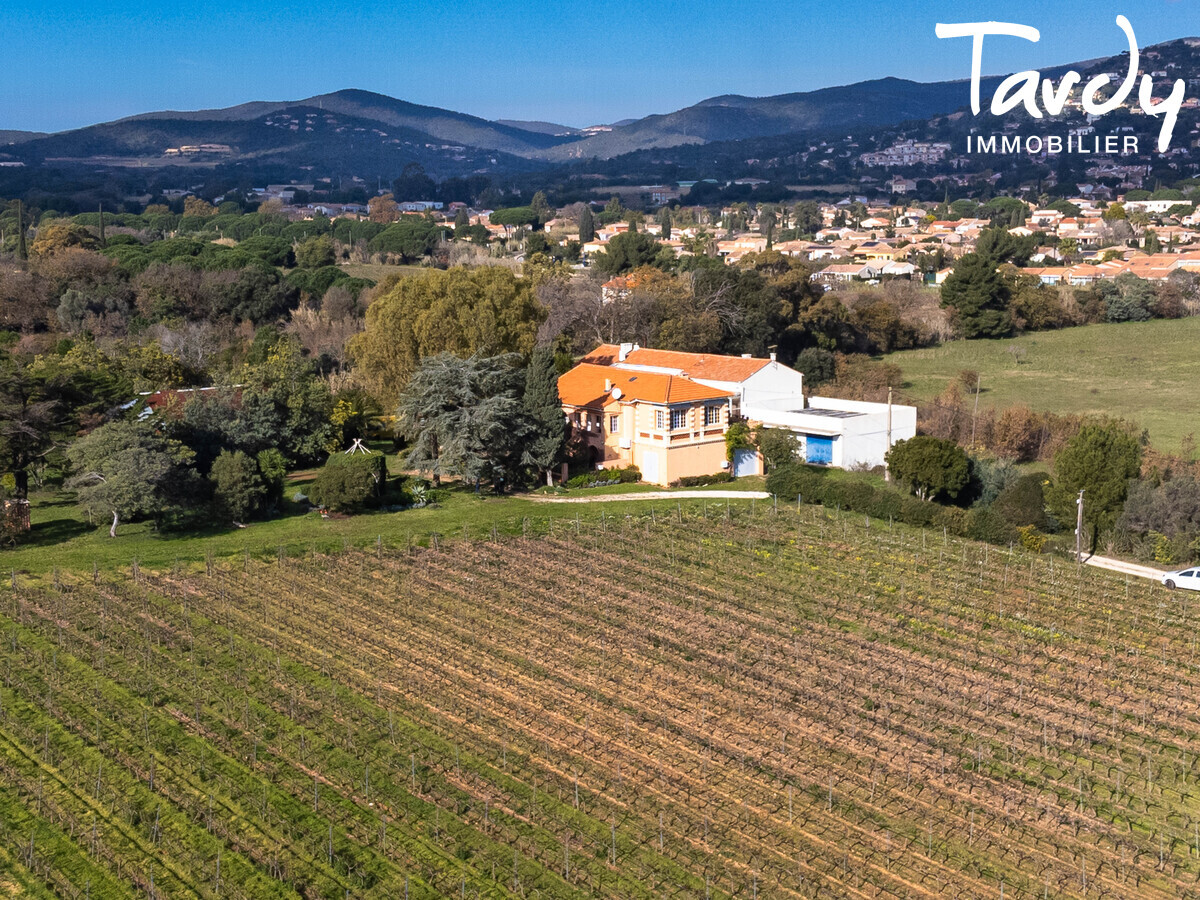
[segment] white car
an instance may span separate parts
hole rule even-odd
[[[1162,584],[1171,589],[1180,588],[1194,590],[1200,590],[1200,567],[1165,573],[1162,578]]]

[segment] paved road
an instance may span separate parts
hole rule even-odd
[[[696,490],[682,490],[678,491],[657,491],[587,496],[562,497],[550,495],[536,495],[526,498],[537,502],[578,503],[607,502],[641,500],[698,499],[752,499],[761,500],[770,499],[772,495],[766,491]]]
[[[1099,556],[1092,556],[1085,560],[1086,564],[1124,574],[1147,578],[1160,581],[1165,572],[1161,570],[1120,560]]]

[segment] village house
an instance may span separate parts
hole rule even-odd
[[[722,471],[726,456],[724,435],[730,421],[732,394],[677,375],[625,370],[613,366],[582,362],[559,378],[558,386],[565,414],[575,433],[583,438],[588,463],[599,468],[620,468],[637,465],[644,481],[666,485],[685,476],[710,474]]]
[[[902,260],[908,256],[909,250],[905,248],[898,248],[886,242],[880,241],[868,241],[858,246],[853,253],[854,257],[868,262],[876,263],[885,261]]]
[[[880,268],[874,265],[863,263],[852,263],[848,264],[836,264],[825,267],[812,275],[810,280],[818,282],[828,286],[838,282],[864,281],[876,279],[880,274]]]
[[[617,276],[604,283],[601,288],[602,303],[606,304],[628,298],[633,290],[641,283],[641,277],[635,273],[624,276]]]
[[[759,253],[765,251],[767,244],[767,239],[763,237],[745,236],[731,240],[717,241],[717,254],[728,262],[736,262],[746,255],[753,253]]]
[[[804,460],[816,464],[845,467],[882,465],[888,448],[897,441],[915,436],[916,410],[912,407],[804,396],[803,374],[771,358],[738,357],[644,349],[634,344],[600,345],[558,381],[567,420],[584,436],[592,463],[604,468],[637,464],[644,480],[665,485],[687,475],[715,473],[729,468],[723,437],[732,416],[741,416],[753,426],[783,427],[796,433]],[[763,463],[756,451],[736,453],[731,470],[736,477],[762,473]]]

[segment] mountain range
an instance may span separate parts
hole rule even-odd
[[[149,168],[244,163],[301,168],[315,167],[372,178],[393,176],[411,162],[420,163],[433,177],[503,171],[526,171],[582,160],[605,160],[637,151],[877,127],[936,117],[965,107],[969,98],[969,83],[963,80],[923,83],[896,78],[883,78],[849,85],[766,97],[720,95],[673,112],[584,129],[543,122],[486,119],[446,109],[421,105],[362,90],[342,90],[295,101],[255,101],[223,109],[151,112],[89,127],[47,135],[0,130],[0,160],[35,165],[82,165]],[[1120,57],[1073,64],[1088,71],[1120,67]],[[1156,47],[1195,53],[1195,39],[1182,39]],[[1000,83],[1001,75],[983,78],[985,97]],[[1053,77],[1069,67],[1064,66],[1042,72]]]

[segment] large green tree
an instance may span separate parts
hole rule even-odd
[[[368,246],[372,252],[396,256],[403,262],[416,262],[431,253],[444,233],[444,228],[421,216],[405,215],[399,221],[388,226],[371,240]]]
[[[296,340],[289,336],[268,343],[265,358],[245,365],[240,376],[241,392],[236,421],[231,434],[234,445],[252,454],[274,447],[282,452],[290,464],[312,463],[322,458],[335,441],[338,430],[332,419],[334,405],[328,384],[318,377],[312,362],[303,356]]]
[[[66,452],[75,472],[67,484],[76,490],[79,503],[91,513],[112,517],[110,536],[115,537],[119,520],[142,516],[155,516],[186,507],[197,494],[197,478],[191,466],[195,455],[182,443],[168,438],[147,421],[117,421],[101,426],[69,447]]]
[[[30,467],[50,453],[60,435],[63,417],[59,397],[52,380],[31,371],[17,360],[6,356],[0,363],[0,469],[13,474],[16,497],[27,497]]]
[[[533,295],[531,283],[500,267],[486,266],[469,269],[461,266],[444,271],[434,270],[403,279],[373,301],[366,313],[365,330],[351,341],[349,348],[364,382],[387,408],[394,406],[400,393],[423,359],[446,352],[462,356],[477,354],[487,356],[513,352],[524,355],[533,352],[538,328],[545,314]]]
[[[512,227],[531,227],[539,225],[540,220],[538,211],[532,207],[526,206],[495,210],[489,217],[490,224]]]
[[[1013,331],[1013,319],[1008,307],[1011,292],[1009,284],[997,270],[998,262],[993,256],[969,252],[957,262],[954,271],[945,281],[941,290],[941,304],[953,310],[955,318],[964,338],[994,338],[1008,336]]]
[[[1140,438],[1124,422],[1091,422],[1082,426],[1055,457],[1053,482],[1045,490],[1047,505],[1058,520],[1064,524],[1076,521],[1076,501],[1080,490],[1084,491],[1084,521],[1090,532],[1090,546],[1094,549],[1101,534],[1112,528],[1121,512],[1131,481],[1139,474],[1142,450]]]
[[[955,499],[970,481],[970,463],[965,451],[954,442],[926,435],[919,435],[910,439],[897,442],[886,455],[887,467],[900,483],[907,485],[922,500]]]
[[[511,482],[519,469],[530,430],[522,399],[522,375],[516,355],[460,357],[444,352],[424,360],[409,381],[399,401],[397,428],[411,446],[404,464],[431,475],[437,484],[443,476],[457,476],[478,486],[482,481]]]
[[[619,275],[645,265],[658,265],[671,262],[673,258],[669,250],[663,255],[664,247],[651,236],[631,230],[618,234],[609,240],[605,246],[605,251],[596,255],[594,259],[594,266],[600,271],[610,275]]]

